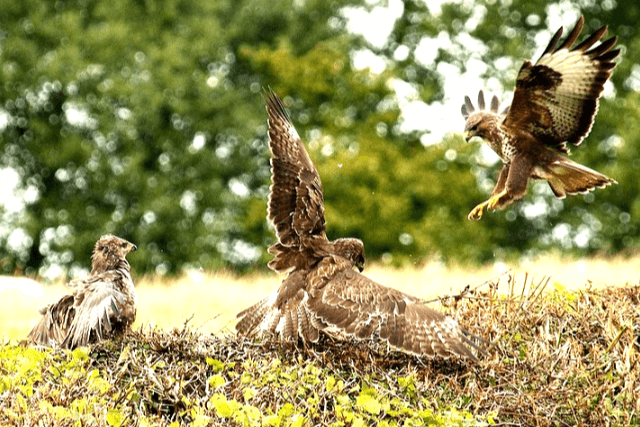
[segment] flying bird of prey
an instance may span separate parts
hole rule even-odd
[[[596,188],[603,188],[617,181],[568,159],[560,153],[569,154],[568,143],[577,147],[590,132],[604,85],[616,64],[613,60],[620,53],[619,49],[611,50],[617,41],[617,37],[610,38],[593,47],[607,33],[607,27],[603,26],[577,46],[573,47],[583,28],[584,18],[580,17],[575,27],[561,45],[555,48],[564,30],[560,27],[535,65],[526,60],[518,74],[512,103],[504,112],[498,113],[499,102],[497,96],[492,98],[490,109],[486,111],[484,96],[480,90],[477,111],[467,96],[461,111],[466,120],[464,137],[467,141],[475,136],[482,137],[501,158],[504,164],[495,187],[488,200],[476,206],[469,214],[469,219],[480,219],[485,208],[502,209],[525,196],[529,179],[542,179],[548,182],[555,196],[562,198],[579,193],[584,194]]]
[[[267,265],[275,271],[288,273],[277,291],[237,315],[240,319],[236,327],[238,334],[248,336],[267,335],[289,341],[317,342],[321,331],[332,334],[349,335],[362,339],[377,336],[396,348],[411,354],[446,357],[453,354],[473,360],[477,358],[467,346],[477,348],[455,320],[427,307],[417,298],[379,284],[361,274],[364,266],[364,244],[359,239],[345,238],[329,241],[326,235],[323,192],[319,175],[289,117],[281,100],[274,93],[266,94],[272,178],[268,203],[268,219],[273,225],[278,241],[269,248],[269,253],[276,256]]]
[[[137,248],[134,244],[113,235],[105,235],[98,240],[93,250],[91,272],[86,279],[74,279],[67,284],[72,290],[72,294],[63,296],[60,300],[39,310],[43,316],[29,334],[27,338],[37,345],[72,349],[125,333],[134,321],[136,314],[136,294],[128,261],[125,256]]]

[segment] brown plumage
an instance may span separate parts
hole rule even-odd
[[[616,64],[613,60],[620,53],[619,49],[611,50],[617,41],[617,37],[610,38],[593,47],[607,33],[607,27],[603,26],[580,44],[572,48],[583,28],[584,18],[580,17],[573,30],[559,47],[555,47],[564,31],[561,27],[555,34],[544,52],[535,65],[528,61],[523,64],[518,75],[513,100],[509,108],[498,114],[498,97],[493,97],[490,109],[486,111],[483,92],[479,92],[477,112],[468,96],[462,108],[462,113],[466,120],[465,129],[467,141],[475,136],[482,137],[501,158],[504,164],[495,187],[489,199],[475,207],[469,214],[469,219],[480,219],[486,206],[490,209],[503,209],[526,194],[528,179],[542,179],[547,181],[555,195],[560,199],[570,195],[581,194],[616,183],[613,179],[575,162],[559,153],[569,153],[567,143],[577,147],[590,132],[604,86]]]
[[[268,265],[276,272],[289,272],[280,287],[269,296],[238,314],[240,319],[236,327],[239,334],[250,336],[262,335],[277,336],[287,341],[317,342],[320,332],[352,335],[360,339],[376,337],[386,340],[392,346],[406,352],[421,355],[447,357],[453,354],[473,360],[477,359],[467,345],[477,348],[454,320],[425,306],[419,299],[379,284],[355,271],[354,266],[361,272],[364,266],[364,246],[361,240],[351,238],[329,241],[326,236],[322,185],[318,172],[293,126],[280,99],[274,93],[266,95],[268,116],[272,177],[268,206],[268,219],[273,224],[278,241],[268,249],[275,257]]]
[[[134,244],[113,235],[105,235],[98,240],[93,250],[91,272],[87,278],[71,280],[67,285],[73,290],[71,295],[66,295],[56,302],[41,309],[42,318],[29,334],[27,339],[38,345],[72,349],[125,333],[134,321],[136,314],[136,294],[130,271],[130,266],[125,256],[137,248]]]

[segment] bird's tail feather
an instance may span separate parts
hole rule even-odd
[[[236,326],[237,334],[251,337],[262,336],[275,337],[279,335],[282,340],[292,342],[297,342],[299,337],[306,342],[317,342],[320,330],[325,326],[313,318],[303,305],[299,296],[291,299],[282,306],[276,303],[280,291],[275,291],[269,296],[250,307],[242,311],[236,316],[240,319]]]
[[[612,184],[617,182],[613,179],[585,166],[579,164],[565,157],[560,157],[551,163],[547,168],[550,175],[546,178],[552,190],[558,198],[563,198],[567,195],[584,194],[597,188],[604,188]]]
[[[253,336],[258,332],[259,327],[263,322],[273,305],[269,303],[269,297],[267,297],[237,314],[237,317],[240,319],[236,326],[236,330],[240,335]],[[272,322],[267,322],[268,324]]]

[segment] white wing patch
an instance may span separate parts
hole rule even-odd
[[[301,139],[295,128],[291,123],[287,123],[286,126],[287,133],[288,133],[291,139],[296,140],[301,140]]]
[[[571,51],[563,49],[552,54],[547,54],[540,58],[536,65],[545,65],[561,75],[562,81],[554,90],[554,94],[545,94],[546,101],[545,105],[551,112],[553,119],[553,128],[559,135],[569,135],[575,131],[575,127],[582,117],[584,102],[593,99],[594,83],[599,71],[598,62],[595,62],[581,51]],[[592,128],[590,124],[583,138],[587,136]],[[596,102],[596,109],[594,113],[598,111]]]

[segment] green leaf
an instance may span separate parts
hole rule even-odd
[[[154,371],[159,368],[160,369],[162,369],[166,367],[166,362],[163,360],[159,360],[158,362],[154,364],[152,368]]]
[[[261,412],[257,407],[250,405],[239,405],[239,410],[235,412],[234,417],[234,421],[242,423],[242,425],[247,427],[257,425],[261,417]]]
[[[247,372],[243,372],[241,376],[241,383],[243,384],[247,384],[251,383],[253,379],[252,375]]]
[[[182,402],[185,408],[190,408],[193,406],[191,400],[188,396],[184,395],[181,398],[181,402]]]
[[[139,427],[151,427],[152,425],[150,421],[148,420],[146,416],[142,416],[139,420]]]
[[[206,359],[206,363],[212,367],[215,373],[221,372],[224,369],[225,365],[224,363],[218,360],[208,357]]]
[[[74,358],[74,359],[81,360],[87,360],[89,356],[89,348],[87,347],[79,347],[72,351],[72,354]]]
[[[291,403],[287,403],[282,406],[278,412],[278,415],[284,418],[291,416],[295,411],[295,408]]]
[[[351,400],[348,395],[343,394],[337,396],[336,399],[340,405],[347,405],[349,404]]]
[[[109,425],[115,427],[119,427],[122,425],[123,419],[124,418],[120,410],[114,409],[108,409],[107,414],[106,420],[108,424]]]
[[[254,388],[250,387],[246,387],[243,391],[243,397],[245,402],[247,402],[251,400],[257,393],[257,392]]]
[[[27,408],[27,403],[23,395],[22,394],[18,394],[14,397],[16,397],[17,408],[21,410],[21,412],[25,412]]]
[[[209,377],[208,381],[210,386],[214,389],[215,389],[222,386],[227,383],[226,382],[226,381],[222,375],[217,374],[210,377]]]
[[[236,411],[242,406],[235,400],[228,401],[224,395],[220,393],[216,393],[210,398],[209,403],[216,411],[218,415],[224,418],[229,418],[235,415]]]
[[[190,425],[190,427],[204,427],[208,425],[211,420],[211,417],[201,414],[197,414],[194,418]]]
[[[98,369],[91,370],[87,376],[88,380],[88,388],[93,391],[97,391],[101,394],[107,393],[106,392],[111,389],[111,384],[100,376]]]
[[[264,417],[262,421],[262,424],[266,426],[274,427],[282,425],[281,424],[281,417],[277,415],[269,415],[265,417]]]
[[[356,405],[360,408],[369,413],[373,415],[378,415],[381,410],[381,404],[375,396],[375,390],[371,389],[366,389],[357,397],[356,401]]]
[[[288,425],[291,427],[301,427],[305,424],[306,420],[307,419],[303,416],[299,414],[295,414],[292,418],[291,424]]]
[[[326,381],[325,388],[327,392],[330,392],[334,390],[335,389],[336,381],[335,377],[331,375],[329,375]]]

